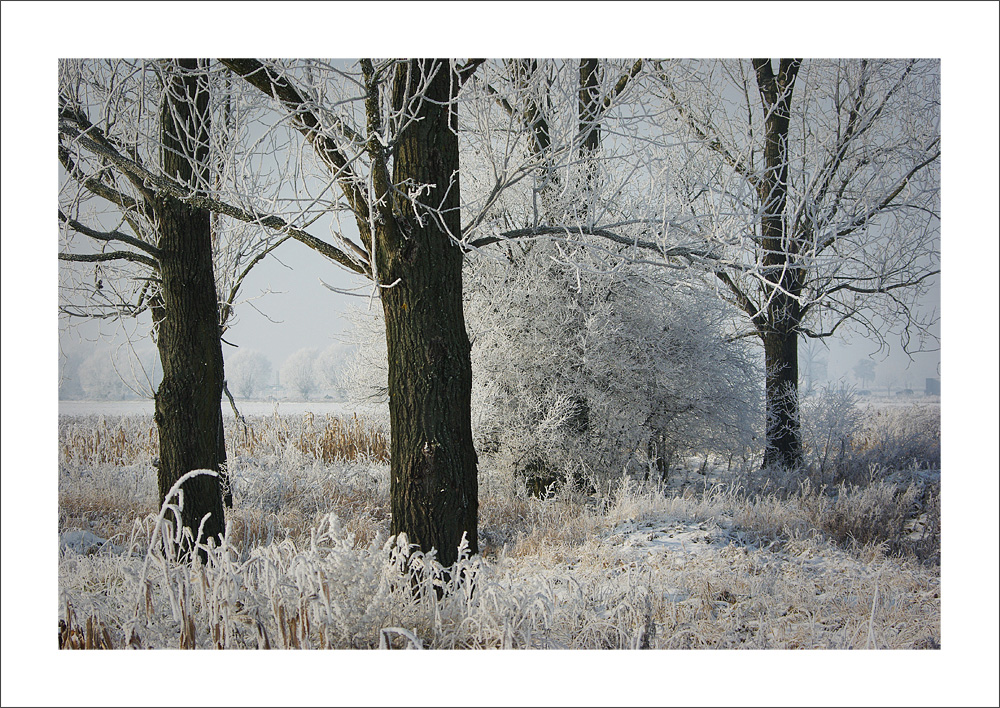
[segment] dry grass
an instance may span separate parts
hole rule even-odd
[[[243,499],[230,514],[237,538],[253,544],[284,537],[306,534],[316,512],[341,512],[356,508],[360,511],[350,523],[363,542],[375,536],[374,523],[387,518],[387,499],[370,508],[357,504],[360,491],[351,484],[338,484],[313,467],[321,463],[353,463],[362,467],[387,463],[389,452],[386,431],[355,416],[345,418],[330,416],[318,420],[309,415],[249,417],[244,424],[227,418],[225,427],[230,471],[237,480],[236,496]],[[135,520],[156,512],[158,505],[154,461],[158,455],[157,431],[150,416],[61,417],[59,429],[60,472],[59,497],[59,530],[80,528],[109,539],[128,535]],[[282,463],[287,473],[260,477],[257,460],[271,466]]]
[[[364,460],[379,463],[387,463],[389,459],[389,441],[387,433],[380,427],[371,425],[355,415],[349,418],[329,415],[317,420],[314,414],[306,413],[301,415],[248,417],[245,424],[227,421],[227,448],[230,456],[256,457],[280,453],[290,445],[302,453],[323,462]]]
[[[939,476],[903,469],[828,488],[809,480],[767,480],[713,466],[704,477],[709,483],[673,491],[624,478],[610,493],[598,498],[566,487],[545,501],[529,496],[517,475],[488,467],[480,471],[480,557],[464,557],[451,573],[389,538],[388,469],[375,452],[377,437],[363,436],[357,419],[319,424],[305,415],[252,420],[247,431],[231,425],[230,471],[236,487],[224,547],[210,550],[208,565],[177,562],[158,525],[149,447],[131,451],[114,432],[140,430],[149,422],[92,420],[106,451],[80,421],[61,442],[60,530],[79,522],[107,539],[114,533],[119,553],[60,554],[60,646],[64,648],[851,648],[936,648],[940,645]]]
[[[239,422],[225,418],[225,430],[228,456],[252,457],[279,454],[290,446],[304,454],[323,462],[363,460],[385,464],[389,458],[389,442],[387,433],[380,427],[370,425],[355,415],[349,418],[329,415],[317,420],[313,413],[283,416],[250,416]],[[150,416],[103,416],[65,417],[60,419],[59,434],[60,462],[69,466],[126,465],[148,463],[158,455],[158,438],[155,426]]]

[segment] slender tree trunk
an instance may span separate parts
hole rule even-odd
[[[224,376],[218,303],[213,270],[211,216],[207,210],[192,208],[169,197],[159,197],[156,203],[161,282],[162,317],[157,323],[157,343],[164,376],[155,395],[155,420],[159,434],[160,460],[158,480],[161,500],[180,477],[193,470],[223,471],[225,462],[221,404]],[[195,173],[204,169],[208,151],[208,89],[203,80],[187,72],[198,68],[196,60],[178,60],[183,73],[171,78],[161,112],[163,153],[162,160],[166,174],[190,185],[196,179],[207,185],[206,175]],[[213,537],[218,544],[225,527],[221,479],[202,474],[183,484],[182,524],[196,537],[201,525],[203,541]]]
[[[585,157],[600,148],[601,142],[601,128],[602,110],[599,100],[600,96],[599,92],[600,72],[598,59],[581,59],[579,66],[580,79],[579,86],[579,130],[582,137],[581,148],[581,156]]]
[[[533,78],[539,70],[537,59],[511,59],[509,65],[522,100],[514,105],[524,127],[532,135],[527,148],[533,158],[541,158],[545,164],[539,171],[540,178],[536,180],[538,221],[542,225],[550,225],[557,216],[554,207],[554,198],[559,193],[560,177],[557,171],[551,167],[551,158],[547,156],[551,145],[550,130],[546,110],[550,108],[546,93],[542,95],[536,94],[532,86]]]
[[[465,327],[462,294],[462,251],[451,238],[460,238],[457,118],[454,102],[455,84],[448,61],[413,60],[398,67],[392,103],[401,107],[415,91],[421,77],[436,72],[424,94],[420,109],[422,120],[411,123],[398,137],[393,166],[393,182],[432,185],[420,201],[431,210],[416,217],[412,205],[397,197],[393,209],[394,217],[378,230],[376,252],[379,280],[384,284],[399,283],[382,291],[388,352],[391,440],[391,534],[404,533],[425,552],[436,548],[438,561],[447,567],[457,560],[460,541],[465,533],[470,552],[477,553],[478,494],[477,461],[471,430],[471,348]]]
[[[586,222],[590,221],[588,212],[592,205],[594,193],[597,189],[598,175],[597,156],[601,146],[601,123],[603,111],[599,101],[599,90],[600,72],[598,59],[581,59],[579,66],[578,118],[581,139],[580,156],[583,165],[584,179],[578,217]]]

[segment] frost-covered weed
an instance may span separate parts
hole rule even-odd
[[[320,518],[304,543],[287,539],[256,548],[242,561],[227,545],[209,551],[208,564],[179,564],[158,548],[144,577],[142,557],[101,558],[78,556],[61,559],[63,620],[86,616],[109,635],[112,646],[214,648],[863,648],[873,643],[880,648],[934,646],[939,640],[937,579],[911,563],[874,554],[862,559],[816,539],[791,540],[780,553],[739,544],[705,546],[704,552],[670,553],[607,540],[599,533],[567,544],[554,539],[530,553],[501,553],[491,560],[465,556],[447,573],[431,557],[408,552],[404,541],[380,537],[360,547],[333,514]],[[656,519],[652,496],[644,492],[616,504],[618,510],[644,508],[647,524]],[[616,528],[610,517],[593,518],[594,527]],[[98,591],[94,578],[117,581]]]
[[[158,504],[155,471],[152,465],[157,453],[155,428],[150,417],[138,416],[107,417],[103,416],[66,417],[59,418],[59,516],[60,531],[76,528],[92,531],[106,539],[130,533],[133,519],[153,512]]]
[[[904,407],[862,406],[852,390],[841,387],[836,389],[823,389],[815,396],[805,399],[802,408],[803,442],[810,474],[814,482],[832,484],[847,481],[858,484],[864,483],[873,469],[885,471],[940,469],[940,406],[935,404],[914,404]]]
[[[889,407],[871,406],[865,411],[859,433],[855,437],[853,444],[858,465],[873,465],[887,469],[900,469],[911,468],[932,470],[941,468],[941,422],[940,405],[915,403],[909,406]]]
[[[803,399],[801,406],[801,416],[803,445],[809,462],[822,476],[831,467],[844,466],[853,447],[853,441],[860,428],[862,413],[859,409],[857,397],[850,388],[842,386],[837,388],[824,387],[816,395]]]
[[[148,462],[156,456],[158,447],[156,430],[150,417],[146,416],[61,416],[59,422],[60,460],[70,466],[110,464],[116,466]]]
[[[236,534],[258,541],[301,532],[316,512],[335,509],[354,502],[360,488],[370,490],[369,499],[388,499],[388,480],[381,466],[388,460],[388,437],[382,428],[355,417],[301,415],[250,416],[243,422],[225,418],[228,469],[236,505],[233,511]],[[131,521],[156,511],[158,491],[155,465],[158,455],[156,428],[150,416],[66,416],[59,419],[60,461],[59,473],[60,531],[77,528],[93,531],[105,538],[130,532]],[[373,531],[361,522],[356,530],[367,539]],[[370,511],[371,516],[384,517],[387,512]]]
[[[293,443],[302,418],[274,422],[258,443],[259,456],[231,456],[236,495],[222,548],[207,549],[208,564],[182,563],[171,552],[151,510],[122,515],[114,549],[83,555],[63,550],[59,559],[61,642],[63,647],[316,648],[930,648],[940,645],[938,567],[920,561],[919,543],[933,547],[930,519],[918,530],[905,505],[920,500],[913,492],[898,494],[886,480],[831,491],[802,485],[791,495],[718,483],[674,492],[662,483],[644,484],[621,474],[602,496],[564,487],[545,500],[529,496],[510,470],[483,465],[480,474],[480,556],[463,558],[448,573],[429,556],[410,552],[402,539],[388,539],[388,469],[377,462],[323,462]],[[76,469],[71,487],[82,497],[88,484],[125,480],[107,465]],[[880,538],[878,529],[900,527],[907,546]],[[726,473],[713,462],[706,478]],[[937,503],[924,494],[925,509]]]
[[[725,482],[737,510],[735,521],[746,532],[760,539],[774,541],[817,534],[845,548],[877,547],[890,554],[907,555],[932,564],[940,563],[940,414],[938,405],[916,404],[906,407],[862,407],[851,390],[843,388],[825,390],[804,402],[802,425],[806,467],[793,470],[744,466]]]

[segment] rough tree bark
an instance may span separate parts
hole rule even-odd
[[[397,65],[392,100],[397,111],[413,98],[421,78],[434,74],[423,93],[420,121],[411,122],[398,137],[391,182],[432,185],[420,202],[436,212],[414,215],[412,204],[396,194],[391,215],[377,231],[375,253],[379,278],[386,285],[396,284],[381,291],[386,327],[391,436],[391,534],[403,533],[423,550],[437,549],[437,558],[445,567],[455,563],[463,533],[471,553],[477,553],[478,492],[477,457],[471,432],[471,347],[466,330],[462,299],[462,251],[453,239],[461,238],[456,92],[457,86],[447,60],[413,60]]]
[[[155,422],[159,433],[160,457],[158,482],[161,500],[179,478],[189,471],[203,469],[223,472],[226,459],[222,428],[221,400],[224,376],[218,301],[213,271],[211,217],[209,211],[184,204],[170,196],[160,194],[155,201],[157,223],[162,306],[156,309],[161,317],[155,321],[163,377],[155,396]],[[206,82],[195,73],[199,66],[195,59],[182,59],[177,61],[181,72],[170,78],[161,111],[162,163],[166,175],[184,184],[208,185],[207,158],[209,146],[209,94]],[[196,536],[202,528],[202,540],[213,539],[219,543],[225,527],[221,477],[199,475],[183,484],[182,524]]]
[[[368,138],[365,147],[371,172],[363,176],[355,174],[355,164],[322,130],[320,121],[292,81],[255,59],[220,59],[223,64],[268,95],[276,98],[292,117],[292,122],[329,166],[355,216],[364,248],[360,265],[333,246],[324,250],[332,259],[378,282],[385,317],[388,354],[391,444],[391,534],[405,533],[409,542],[425,552],[436,550],[438,562],[447,567],[456,561],[463,534],[470,552],[478,553],[478,497],[477,458],[471,431],[471,348],[465,326],[462,298],[460,196],[456,96],[463,77],[447,60],[401,60],[394,63],[390,78],[392,107],[397,116],[405,116],[404,129],[382,141],[382,93],[388,85],[369,60],[362,60]],[[393,144],[392,175],[388,170],[387,144]],[[467,65],[466,79],[481,61]],[[403,193],[415,188],[419,195]]]
[[[769,284],[769,299],[765,317],[757,328],[765,353],[767,410],[766,441],[763,462],[765,467],[776,465],[794,467],[801,464],[802,455],[798,400],[798,341],[801,316],[798,299],[802,286],[802,273],[793,265],[795,241],[787,238],[785,211],[787,203],[788,145],[790,103],[796,75],[800,64],[799,60],[782,59],[776,76],[769,59],[755,59],[753,63],[765,112],[765,171],[758,188],[763,214],[761,219],[762,273]]]

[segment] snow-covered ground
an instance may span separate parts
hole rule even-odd
[[[102,404],[62,402],[60,436],[65,446],[60,462],[60,617],[72,628],[89,619],[106,628],[113,646],[277,647],[420,648],[930,648],[940,647],[940,575],[936,547],[940,531],[939,472],[920,469],[827,494],[820,485],[745,476],[718,458],[686,457],[659,488],[624,479],[606,498],[562,494],[544,501],[526,496],[523,482],[483,462],[480,474],[480,555],[464,562],[475,589],[455,585],[443,600],[415,599],[398,575],[400,559],[389,539],[388,469],[384,463],[363,460],[325,462],[315,455],[322,414],[347,414],[342,405],[328,402],[279,403],[243,404],[244,413],[255,417],[252,452],[237,434],[228,441],[235,500],[227,545],[203,574],[170,560],[155,542],[156,487],[150,401]],[[907,420],[931,426],[935,416],[922,407],[909,413],[895,409],[876,418],[883,439]],[[66,630],[63,640],[84,644],[100,640]],[[435,567],[420,558],[410,569]]]
[[[463,561],[465,585],[440,578],[448,591],[440,601],[432,591],[414,598],[388,537],[388,469],[383,463],[321,461],[300,444],[301,433],[337,407],[280,403],[278,419],[270,408],[246,409],[257,417],[256,455],[235,446],[231,459],[237,494],[227,544],[204,571],[172,562],[154,540],[156,489],[150,449],[120,447],[125,463],[95,464],[61,451],[58,583],[60,638],[70,646],[244,648],[775,648],[936,649],[942,647],[942,598],[941,569],[932,552],[940,537],[939,468],[900,471],[866,487],[844,487],[834,494],[786,483],[779,495],[746,477],[742,490],[725,461],[699,456],[684,459],[663,488],[625,482],[604,499],[559,495],[545,501],[528,497],[506,476],[481,464],[480,555]],[[115,440],[151,434],[151,415],[129,406],[72,405],[61,408],[60,441]],[[933,410],[882,405],[877,430],[894,430],[900,422],[933,420]],[[749,652],[734,665],[760,667],[752,674],[764,680],[768,670]],[[686,676],[686,657],[672,653],[669,664]],[[436,566],[418,556],[413,568],[429,568],[432,581]],[[867,658],[860,664],[877,677],[879,662]],[[863,669],[851,661],[851,686]],[[603,667],[617,654],[601,652]],[[891,544],[886,529],[900,527]],[[895,436],[914,440],[907,427]],[[138,417],[117,422],[115,413]],[[907,660],[922,665],[922,653]]]

